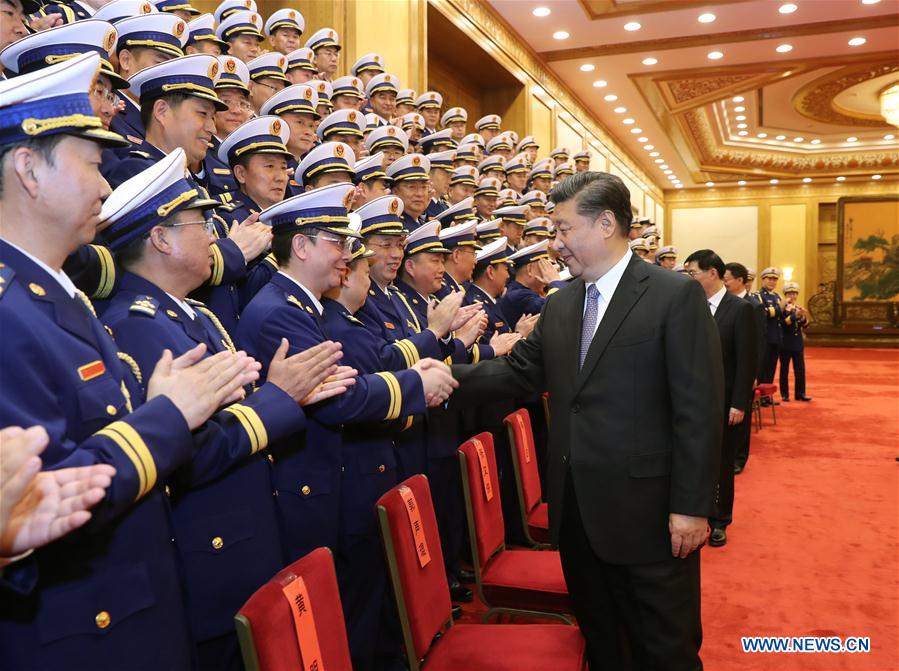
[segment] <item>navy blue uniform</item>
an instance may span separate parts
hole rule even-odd
[[[272,384],[264,384],[244,400],[224,408],[193,434],[196,450],[191,461],[176,472],[168,482],[172,498],[175,545],[179,553],[192,636],[197,648],[201,668],[241,668],[239,648],[233,625],[233,616],[254,591],[283,566],[268,464],[262,452],[270,440],[304,430],[304,412],[290,396]],[[200,343],[207,345],[207,355],[234,349],[230,337],[207,307],[197,302],[189,303],[196,313],[193,319],[159,287],[136,275],[124,272],[118,290],[104,314],[104,321],[116,334],[118,345],[136,360],[141,369],[151,369],[165,348],[179,356]]]
[[[226,203],[233,199],[239,200],[240,198],[237,194],[239,187],[228,164],[221,161],[218,157],[218,150],[221,145],[221,140],[213,136],[209,150],[204,161],[204,169],[208,179],[208,191],[213,197],[220,198]]]
[[[431,199],[426,210],[426,215],[428,219],[433,219],[450,207],[445,196],[438,199]]]
[[[410,233],[418,228],[426,222],[425,216],[423,216],[416,219],[404,212],[400,215],[403,223],[403,228]]]
[[[524,314],[537,314],[541,312],[546,299],[531,289],[512,279],[507,285],[506,292],[498,301],[500,311],[508,320],[509,327],[513,329]]]
[[[305,435],[294,435],[271,444],[270,451],[273,459],[272,472],[286,562],[292,562],[319,546],[338,547],[342,453],[342,431],[344,425],[395,420],[405,416],[424,413],[425,405],[421,379],[415,371],[402,371],[397,373],[381,372],[371,375],[360,375],[345,394],[306,408],[307,428]],[[243,312],[236,334],[237,344],[263,363],[264,369],[284,337],[290,342],[289,355],[305,350],[328,339],[327,329],[317,307],[299,284],[284,274],[278,272],[267,285],[260,290]]]
[[[779,380],[781,396],[785,399],[789,399],[789,373],[790,365],[792,361],[795,381],[795,398],[800,399],[806,396],[806,387],[804,357],[804,342],[803,331],[809,324],[806,316],[799,317],[796,311],[783,310],[781,323],[782,335],[782,341],[779,354],[780,366]]]
[[[765,347],[759,381],[765,383],[773,382],[778,360],[782,337],[781,322],[782,317],[781,298],[776,292],[761,289],[759,296],[766,314],[766,336]]]
[[[134,145],[139,145],[144,141],[146,133],[141,119],[140,108],[136,103],[122,92],[118,92],[118,97],[124,101],[124,110],[113,116],[110,122],[110,130],[123,136]],[[113,150],[115,154],[121,157],[126,157],[130,148],[126,147]]]
[[[30,558],[4,569],[4,583],[20,593],[5,592],[0,604],[0,642],[5,667],[36,669],[80,668],[183,669],[190,665],[190,646],[165,497],[157,485],[193,454],[193,439],[182,414],[165,396],[144,403],[136,366],[123,362],[115,345],[85,301],[71,297],[46,270],[4,241],[0,241],[0,321],[3,325],[3,346],[0,356],[0,426],[43,426],[51,437],[41,457],[47,469],[109,462],[117,473],[88,526],[35,552]]]

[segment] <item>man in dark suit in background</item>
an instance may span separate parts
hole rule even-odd
[[[701,287],[687,277],[646,263],[629,252],[627,241],[631,216],[629,192],[618,177],[605,173],[575,173],[554,189],[556,238],[553,244],[577,279],[549,297],[533,332],[506,357],[473,365],[454,366],[462,402],[488,402],[500,395],[519,397],[549,390],[551,414],[547,495],[553,541],[559,543],[563,567],[578,622],[586,638],[590,669],[701,669],[700,565],[698,549],[705,541],[718,478],[723,404],[723,378],[719,340]]]
[[[756,322],[757,348],[758,359],[754,378],[758,379],[762,363],[762,359],[765,349],[767,322],[766,313],[759,295],[749,291],[749,271],[743,264],[735,262],[725,264],[724,284],[729,292],[747,302],[752,306]],[[737,442],[734,467],[734,473],[738,474],[743,471],[748,460],[751,436],[751,417],[749,421],[738,425],[739,438]]]
[[[699,282],[705,292],[710,310],[719,332],[724,372],[724,423],[717,497],[710,518],[712,530],[709,542],[712,547],[723,546],[726,542],[726,528],[732,521],[734,493],[734,470],[735,454],[745,432],[748,436],[751,414],[752,390],[757,368],[759,345],[758,326],[753,307],[746,301],[727,291],[723,279],[726,265],[713,250],[706,249],[693,252],[684,263],[689,275]]]

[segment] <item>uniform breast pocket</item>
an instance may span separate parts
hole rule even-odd
[[[655,338],[656,332],[655,328],[646,326],[640,327],[622,328],[610,342],[608,347],[628,347],[637,345],[651,341]]]
[[[42,594],[42,605],[38,619],[38,630],[42,644],[47,644],[73,636],[84,636],[111,635],[122,622],[136,613],[153,606],[156,603],[146,566],[140,563],[134,566],[109,568],[80,584],[48,588]]]
[[[90,425],[97,426],[88,430],[95,431],[113,421],[115,417],[124,414],[126,410],[126,401],[121,389],[121,385],[107,373],[96,379],[82,384],[76,389],[78,407],[81,418],[84,423]]]

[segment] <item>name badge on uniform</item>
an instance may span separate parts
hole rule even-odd
[[[97,378],[105,373],[105,365],[102,360],[97,360],[81,366],[77,370],[77,371],[81,380],[85,382]]]
[[[386,320],[384,323],[386,328],[391,329],[393,329],[392,330],[396,328],[394,324],[390,322],[386,322]]]
[[[404,503],[406,509],[410,527],[415,545],[418,558],[421,568],[425,567],[431,560],[431,556],[429,552],[419,509],[413,492],[408,486],[404,485],[399,487],[398,491]]]
[[[324,671],[324,667],[311,604],[303,577],[297,576],[293,580],[282,586],[282,591],[290,606],[295,628],[296,637],[301,653],[304,671]]]

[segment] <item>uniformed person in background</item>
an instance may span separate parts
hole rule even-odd
[[[573,159],[576,172],[585,172],[590,170],[590,163],[592,156],[590,151],[584,150],[574,154]]]
[[[553,168],[551,159],[543,159],[534,164],[529,173],[529,178],[530,188],[541,192],[548,195],[551,188],[553,175],[552,170]]]
[[[326,142],[319,145],[309,152],[300,163],[294,177],[305,192],[334,184],[351,184],[354,176],[355,155],[348,145],[340,142]]]
[[[13,668],[68,668],[76,660],[101,659],[112,668],[189,668],[191,653],[166,504],[158,484],[195,454],[191,432],[257,376],[250,360],[227,351],[192,366],[203,354],[202,346],[174,361],[168,352],[154,369],[141,371],[119,351],[88,303],[61,268],[66,257],[95,237],[98,224],[114,204],[100,207],[111,191],[97,169],[102,147],[125,143],[122,137],[104,130],[92,110],[88,93],[99,69],[100,55],[90,52],[42,70],[0,83],[0,211],[4,223],[0,243],[0,309],[4,346],[0,352],[0,426],[44,426],[50,441],[42,456],[45,469],[111,463],[116,473],[103,501],[94,508],[91,525],[5,568],[3,579],[6,588],[0,609],[0,636],[5,664]],[[145,646],[148,637],[166,644]],[[69,115],[57,117],[63,105]]]
[[[350,109],[359,111],[362,103],[365,97],[361,78],[350,76],[339,77],[332,82],[332,90],[333,92],[332,101],[335,110]]]
[[[327,27],[319,30],[309,37],[304,46],[312,50],[314,54],[314,64],[322,79],[329,82],[333,81],[338,70],[341,47],[338,34],[333,28]]]
[[[228,43],[218,38],[215,31],[215,20],[212,14],[207,13],[196,17],[188,22],[188,38],[183,52],[187,55],[195,53],[204,53],[218,57],[226,53],[229,47]]]
[[[303,15],[297,10],[290,8],[283,8],[274,12],[265,22],[264,31],[273,49],[281,54],[286,55],[301,47],[301,37],[305,29],[305,21]]]
[[[800,288],[799,283],[790,281],[784,284],[783,290],[785,300],[782,307],[781,316],[782,339],[779,354],[780,365],[779,382],[781,396],[784,401],[790,401],[789,384],[789,371],[791,362],[793,367],[795,387],[795,400],[810,402],[812,398],[806,395],[806,383],[804,353],[804,330],[808,325],[808,318],[806,310],[797,303]]]
[[[296,195],[302,191],[297,174],[299,163],[310,151],[316,142],[315,123],[320,118],[316,108],[317,94],[311,86],[300,84],[294,84],[284,89],[273,96],[265,103],[259,113],[265,115],[277,115],[286,123],[290,131],[287,144],[287,148],[291,155],[288,161],[288,168],[291,172],[287,189],[287,195]]]
[[[391,182],[383,169],[383,154],[379,152],[355,163],[353,183],[358,186],[353,203],[353,209],[357,209],[367,203],[389,194]]]
[[[782,330],[781,326],[783,309],[781,303],[781,298],[775,290],[781,273],[776,267],[767,267],[761,273],[762,286],[759,295],[767,317],[765,350],[758,382],[767,383],[773,382],[779,356],[779,352],[782,339]],[[762,400],[763,405],[771,404],[770,397]]]
[[[453,161],[455,154],[455,150],[451,149],[446,151],[428,154],[430,169],[429,173],[430,183],[433,194],[429,202],[425,215],[429,218],[434,218],[449,207],[447,196],[453,169]]]
[[[230,203],[238,189],[227,161],[220,160],[217,153],[222,141],[254,114],[254,110],[249,101],[249,70],[244,62],[231,55],[218,56],[219,66],[219,76],[215,83],[216,96],[227,106],[227,110],[215,112],[215,132],[210,141],[210,147],[204,162],[204,169],[208,175],[209,193],[214,197],[222,197],[223,202]]]
[[[221,18],[216,29],[216,36],[229,44],[227,54],[234,56],[247,63],[259,56],[261,52],[261,43],[265,38],[261,32],[263,26],[261,17],[254,10],[233,11],[225,18]]]
[[[317,74],[315,66],[313,62],[314,56],[314,52],[310,49],[306,47],[302,47],[287,54],[286,77],[290,80],[291,84],[297,84],[306,83],[315,78]]]
[[[362,81],[363,87],[376,75],[385,72],[384,60],[380,54],[374,53],[369,53],[360,57],[353,65],[351,69],[351,73],[354,77],[358,77]]]
[[[397,117],[402,117],[408,114],[417,112],[417,108],[415,102],[417,98],[417,92],[413,89],[401,89],[398,93],[396,101],[396,108],[395,113]]]
[[[672,245],[667,245],[658,249],[656,256],[656,264],[670,270],[674,268],[677,264],[677,248]]]
[[[392,181],[392,193],[401,199],[404,207],[402,214],[403,227],[407,232],[412,232],[425,223],[425,216],[430,199],[429,180],[430,162],[428,158],[418,153],[412,153],[404,156],[390,165],[387,169],[387,175]]]
[[[467,133],[467,127],[468,113],[463,107],[452,107],[445,112],[441,118],[441,128],[450,130],[452,139],[457,143],[461,142]]]
[[[502,236],[506,237],[509,248],[513,251],[520,248],[526,223],[525,206],[521,205],[514,205],[496,208],[492,213],[492,216],[500,219],[499,231]]]
[[[258,113],[266,101],[281,90],[287,87],[290,83],[285,74],[287,61],[285,56],[277,52],[268,52],[250,60],[247,64],[250,76],[250,102],[254,109]]]

